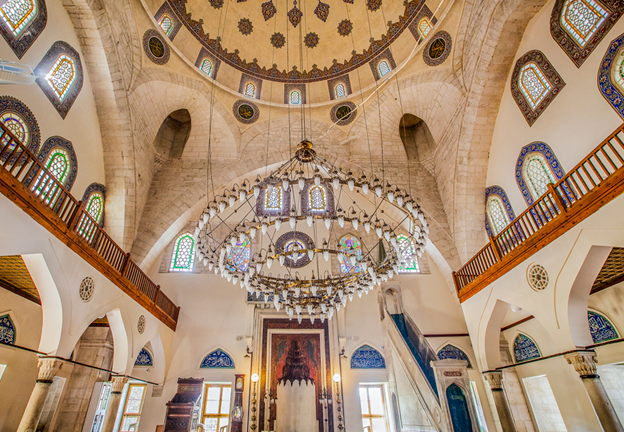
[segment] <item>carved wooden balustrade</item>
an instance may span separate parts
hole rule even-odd
[[[73,197],[70,193],[31,151],[24,146],[10,131],[4,124],[0,122],[0,173],[0,191],[34,219],[131,297],[172,329],[175,330],[179,313],[179,309],[141,269],[130,258],[107,234],[85,209],[85,203]]]
[[[624,191],[624,123],[557,183],[547,185],[549,190],[545,193],[516,218],[499,234],[490,238],[490,242],[452,276],[461,302],[465,301],[573,227],[619,195]]]

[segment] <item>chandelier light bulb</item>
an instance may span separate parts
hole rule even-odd
[[[398,203],[399,207],[403,207],[404,202],[403,197],[399,195],[399,196],[396,197],[397,205]]]
[[[348,186],[351,191],[355,190],[354,189],[355,184],[354,179],[349,179],[348,182]]]
[[[389,231],[385,231],[384,234],[384,238],[385,236],[386,241],[390,241],[390,233]]]
[[[381,238],[383,234],[383,231],[381,226],[377,225],[375,229],[376,233],[379,239],[380,238]]]
[[[292,230],[293,229],[295,228],[296,220],[294,216],[292,216],[289,218],[289,222]]]
[[[340,185],[340,181],[339,177],[334,177],[332,181],[333,183],[334,189],[338,189]]]
[[[229,202],[229,206],[232,207],[233,207],[236,201],[236,197],[232,195],[228,198]]]
[[[381,186],[376,186],[375,188],[375,192],[378,197],[381,197],[382,190]]]
[[[354,297],[354,294],[353,293],[349,293],[348,296],[350,302],[352,302]]]
[[[359,298],[363,297],[362,296],[363,291],[362,289],[358,289],[357,292]]]
[[[325,225],[327,229],[329,229],[331,225],[331,219],[327,217],[327,218],[324,219]]]
[[[361,264],[363,271],[366,272],[368,267],[368,263],[366,261],[362,261]]]
[[[316,296],[317,292],[317,289],[319,289],[315,286],[311,286],[311,289],[310,287],[313,296]]]
[[[226,204],[224,201],[220,201],[219,204],[219,211],[222,212],[225,210]]]
[[[209,209],[210,217],[211,218],[213,218],[216,214],[217,211],[216,208],[212,207]]]
[[[301,177],[299,177],[298,182],[299,189],[303,189],[305,184],[305,178]]]
[[[232,282],[235,287],[238,281],[238,277],[234,276],[233,278],[232,276]]]
[[[391,190],[387,195],[388,199],[390,202],[391,204],[394,200],[394,194]]]
[[[267,258],[267,267],[270,269],[272,265],[273,262],[273,258]]]
[[[320,305],[322,313],[323,314],[325,314],[327,311],[327,305],[325,303],[321,303]]]
[[[310,249],[307,252],[308,257],[311,261],[313,259],[314,255],[314,250]]]
[[[308,314],[313,314],[314,309],[313,305],[309,304],[308,303],[307,308]]]
[[[363,183],[361,186],[362,189],[364,194],[367,195],[369,190],[369,184],[367,183]]]
[[[283,266],[285,261],[285,257],[284,255],[280,255],[279,257],[279,261],[280,265],[282,265]]]
[[[311,227],[313,222],[313,216],[310,215],[306,217],[306,220],[309,227]]]
[[[369,221],[366,221],[364,224],[364,226],[366,233],[370,233],[370,231],[371,225]]]
[[[232,245],[228,243],[226,246],[226,250],[229,255],[232,249]]]
[[[297,287],[294,289],[295,293],[295,297],[297,298],[299,297],[301,293],[301,288],[299,287]],[[302,312],[299,309],[298,313]]]
[[[295,306],[296,312],[299,316],[300,315],[302,311],[302,307],[301,305],[297,305]]]
[[[314,176],[314,182],[316,186],[320,186],[321,182],[321,176],[317,174],[317,175]]]
[[[274,297],[275,301],[275,307],[278,312],[279,312],[281,307],[281,303],[277,300],[277,297]]]
[[[351,220],[353,227],[357,232],[359,224],[359,219],[355,218]]]
[[[203,221],[205,225],[208,221],[210,217],[209,214],[205,213],[203,215]]]
[[[315,317],[312,313],[312,315],[310,315],[310,320],[311,324],[314,324]]]
[[[354,266],[355,266],[357,261],[356,260],[356,256],[354,255],[353,254],[350,258],[351,265]]]
[[[328,261],[329,257],[329,251],[327,250],[323,250],[323,259],[324,257],[325,261]]]
[[[413,205],[411,201],[407,201],[406,206],[407,210],[411,212],[413,208]]]
[[[260,272],[262,268],[262,263],[257,263],[256,266],[256,272],[259,273],[260,273]]]
[[[240,201],[244,201],[246,197],[246,191],[242,189],[239,192],[239,199]]]
[[[339,217],[338,215],[338,222],[341,228],[344,227],[344,216],[340,215]]]
[[[261,188],[257,185],[253,188],[254,197],[257,199],[258,199],[260,192]]]
[[[254,239],[256,234],[257,228],[255,227],[250,227],[250,235],[251,239]]]
[[[333,287],[329,286],[327,288],[327,293],[328,297],[330,297],[331,299],[332,293],[332,288]]]
[[[320,314],[320,319],[321,323],[324,323],[326,316],[325,314]]]
[[[341,251],[337,253],[337,257],[340,262],[342,262],[344,258],[344,256],[343,251],[342,253]]]
[[[236,241],[236,236],[232,236],[230,239],[231,246],[233,247],[236,245],[237,239]]]
[[[286,191],[288,190],[290,182],[289,181],[286,177],[282,182],[283,190]]]
[[[208,264],[209,271],[212,271],[214,266],[214,264],[211,260]]]
[[[282,223],[281,219],[276,219],[275,222],[274,227],[275,225],[275,230],[278,231],[279,231]]]
[[[302,322],[302,315],[299,314],[297,318],[298,319],[298,323],[301,324]]]
[[[270,184],[268,184],[267,187],[267,192],[269,196],[272,194],[274,187],[274,185]]]
[[[241,243],[245,241],[246,238],[246,234],[243,232],[242,231],[239,235],[239,240]]]
[[[203,265],[206,266],[207,266],[209,261],[208,262],[208,258],[204,258],[203,261]],[[209,270],[211,270],[210,268]]]

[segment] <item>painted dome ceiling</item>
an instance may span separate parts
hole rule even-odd
[[[221,61],[240,71],[259,78],[285,82],[311,82],[334,78],[364,65],[387,48],[406,31],[416,34],[416,21],[422,16],[432,14],[422,0],[403,1],[397,0],[270,0],[263,2],[256,0],[168,0],[161,8],[169,6],[175,16],[202,47]],[[406,57],[410,52],[406,48],[401,57]],[[397,64],[403,59],[394,54]],[[413,47],[414,38],[410,35]]]

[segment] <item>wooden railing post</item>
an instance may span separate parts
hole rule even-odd
[[[567,211],[567,208],[565,203],[563,199],[559,194],[557,190],[554,187],[552,183],[548,183],[547,187],[549,192],[553,197],[557,205],[560,209],[562,213]]]
[[[70,218],[68,222],[68,228],[72,231],[76,231],[76,226],[80,220],[79,216],[82,215],[84,208],[85,210],[85,205],[84,201],[80,201],[80,203]]]
[[[161,291],[160,292],[161,288],[159,284],[158,286],[157,284],[154,296],[153,301],[156,305],[157,307],[158,305],[157,300],[159,295]]]
[[[121,272],[120,270],[121,275],[125,277],[125,274],[131,259],[130,256],[132,254],[128,253],[127,253],[122,265]]]
[[[494,240],[494,237],[490,237],[489,240],[491,247],[496,258],[500,263],[502,256],[497,244]]]

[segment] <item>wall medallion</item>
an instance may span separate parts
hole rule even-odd
[[[249,124],[253,123],[258,119],[259,115],[259,108],[253,103],[247,100],[240,100],[234,103],[233,110],[234,115],[238,121],[245,124]]]
[[[330,115],[332,122],[337,124],[340,126],[344,126],[349,124],[355,119],[357,115],[355,111],[357,106],[351,102],[343,102],[333,107],[330,113]]]
[[[163,65],[168,62],[170,54],[169,48],[165,41],[161,37],[157,31],[153,29],[150,29],[145,32],[143,39],[143,48],[148,58],[153,62],[159,65]]]
[[[137,325],[137,329],[139,333],[139,334],[143,334],[145,330],[146,322],[145,316],[144,315],[140,315]]]
[[[426,64],[430,66],[437,66],[443,63],[449,56],[452,46],[451,36],[445,31],[440,31],[435,34],[425,48],[423,54],[423,58]]]
[[[282,33],[278,32],[275,32],[271,37],[271,44],[276,48],[280,48],[284,46],[285,42],[285,38]]]
[[[529,266],[527,270],[527,279],[530,286],[533,290],[538,291],[544,290],[547,286],[549,281],[549,277],[547,272],[545,268],[538,264],[534,264]]]
[[[293,252],[285,258],[284,266],[292,268],[300,268],[310,263],[311,260],[305,251],[309,249],[314,249],[314,242],[309,236],[304,233],[295,231],[291,231],[282,235],[276,242],[276,250],[277,254]]]
[[[89,302],[92,298],[95,286],[94,281],[91,277],[87,276],[82,281],[80,285],[79,292],[80,299],[84,302]]]

